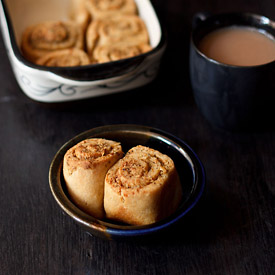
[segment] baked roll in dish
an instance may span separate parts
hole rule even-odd
[[[98,63],[109,62],[131,57],[136,56],[149,51],[151,50],[151,46],[147,44],[143,43],[138,45],[128,45],[128,43],[117,43],[119,44],[109,45],[104,45],[96,47],[94,51],[92,56],[93,62]]]
[[[23,55],[30,61],[35,62],[39,58],[44,55],[52,51],[71,48],[76,48],[83,49],[84,41],[83,32],[80,26],[72,22],[52,21],[48,21],[33,25],[28,27],[24,32],[22,36],[22,41],[21,46]]]
[[[65,154],[63,162],[63,172],[64,178],[70,198],[80,209],[93,216],[100,219],[104,218],[103,198],[104,192],[104,179],[106,174],[110,167],[120,159],[123,155],[122,148],[120,143],[109,140],[97,138],[83,140],[71,148]]]
[[[131,14],[137,14],[137,8],[134,0],[85,0],[86,2],[86,6],[90,13],[93,20],[96,19],[108,18],[112,16],[118,15]]]
[[[87,50],[89,55],[92,56],[95,49],[100,46],[105,45],[112,45],[120,43],[127,43],[129,46],[134,45],[145,44],[149,44],[149,37],[146,26],[143,20],[139,16],[133,15],[125,15],[127,16],[122,16],[111,18],[104,20],[98,20],[92,21],[87,30],[86,39]]]
[[[129,150],[124,158],[120,159],[108,172],[105,179],[104,207],[107,218],[134,225],[144,225],[156,222],[169,216],[176,210],[180,203],[182,196],[182,189],[177,171],[171,158],[153,149],[139,145]]]
[[[53,67],[62,67],[81,66],[90,64],[90,61],[88,55],[83,50],[75,48],[71,49],[69,49],[54,51],[44,55],[36,61],[36,64],[46,66]]]
[[[81,26],[84,32],[86,32],[86,29],[90,21],[91,17],[91,16],[86,6],[86,0],[71,0],[71,4],[70,11],[71,9],[70,15],[72,20]]]

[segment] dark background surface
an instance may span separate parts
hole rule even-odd
[[[275,220],[275,168],[275,137],[274,128],[246,133],[230,133],[212,128],[200,114],[194,102],[189,82],[188,65],[188,53],[192,16],[199,11],[221,12],[230,11],[248,11],[265,15],[275,20],[275,0],[227,1],[210,0],[206,1],[192,0],[153,0],[156,9],[168,33],[168,47],[164,57],[158,78],[151,84],[136,90],[102,98],[93,99],[66,106],[51,106],[34,102],[26,97],[17,85],[6,54],[2,39],[0,43],[0,139],[1,143],[0,150],[0,274],[204,274],[261,274],[266,275],[275,274],[275,240],[274,236]],[[207,176],[207,190],[201,203],[176,227],[171,229],[158,239],[154,238],[141,242],[111,242],[92,237],[86,233],[68,217],[63,214],[51,194],[48,182],[48,169],[54,155],[63,143],[83,131],[99,126],[119,123],[132,123],[156,127],[174,134],[189,144],[197,153],[204,164]]]

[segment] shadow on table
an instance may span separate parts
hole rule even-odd
[[[228,238],[232,235],[239,234],[241,228],[243,224],[247,224],[245,215],[239,211],[238,206],[241,204],[234,198],[230,197],[230,194],[224,194],[218,193],[222,196],[219,197],[210,191],[208,191],[197,205],[184,217],[177,223],[171,227],[153,236],[149,236],[145,238],[134,240],[135,244],[142,244],[158,246],[181,245],[196,244],[205,244],[213,242],[219,238]],[[226,200],[220,199],[226,196]]]

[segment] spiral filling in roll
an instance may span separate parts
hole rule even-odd
[[[68,192],[72,201],[84,211],[93,216],[99,218],[104,218],[103,200],[104,190],[104,179],[106,174],[110,167],[120,159],[123,155],[122,149],[120,143],[104,139],[94,138],[85,140],[77,144],[67,151],[64,157],[63,166],[63,173]]]
[[[121,43],[117,45],[107,45],[99,46],[94,50],[93,54],[93,58],[94,62],[99,63],[114,61],[126,58],[128,58],[136,56],[146,52],[150,50],[151,48],[148,44],[130,45],[126,43]]]
[[[141,18],[135,15],[128,15],[126,16],[117,17],[104,20],[96,20],[92,22],[89,26],[87,31],[86,40],[87,50],[89,54],[91,59],[98,62],[102,62],[98,57],[98,52],[107,51],[113,52],[114,50],[117,52],[119,51],[123,54],[116,54],[116,57],[120,55],[124,58],[127,57],[131,57],[150,50],[152,48],[149,44],[149,36],[145,24]],[[128,53],[131,51],[131,54]]]
[[[151,50],[148,31],[144,22],[139,16],[136,4],[134,0],[70,0],[69,12],[68,15],[69,21],[47,21],[38,23],[26,28],[22,36],[21,47],[22,53],[26,59],[39,65],[60,67],[69,66],[78,66],[87,65],[87,57],[79,57],[75,53],[70,56],[65,57],[65,52],[61,53],[54,52],[69,49],[77,49],[85,51],[88,54],[89,64],[94,64],[113,61],[128,58],[142,54]]]
[[[86,0],[71,0],[70,11],[70,18],[75,22],[82,27],[84,34],[86,31],[86,29],[88,25],[91,18],[91,16],[86,6]]]
[[[54,51],[44,55],[36,61],[36,64],[46,66],[53,67],[64,67],[79,66],[88,65],[90,62],[88,55],[82,50],[75,48],[71,49],[69,49]]]
[[[21,43],[22,51],[25,57],[31,61],[34,62],[39,58],[49,52],[62,49],[75,48],[82,49],[84,41],[83,38],[83,34],[79,26],[71,22],[53,21],[48,21],[50,22],[45,22],[28,27],[23,34]]]
[[[137,12],[137,8],[134,0],[86,0],[86,4],[87,8],[90,12],[93,19],[104,18],[106,18],[112,16],[130,14],[136,14]]]
[[[179,205],[182,197],[182,189],[177,171],[171,158],[163,154],[156,150],[142,146],[137,146],[133,148],[108,171],[105,180],[104,209],[108,218],[116,220],[130,224],[141,225],[153,223],[167,217],[174,212]]]

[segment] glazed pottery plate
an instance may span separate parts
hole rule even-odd
[[[137,125],[112,125],[95,128],[87,131],[71,139],[61,147],[55,156],[50,166],[49,175],[49,182],[52,193],[56,201],[63,211],[76,222],[85,228],[84,229],[93,235],[109,239],[125,239],[133,237],[144,236],[161,231],[171,226],[181,219],[197,204],[203,193],[205,186],[205,172],[202,164],[195,152],[182,140],[170,134],[155,128]],[[183,197],[180,206],[174,214],[167,218],[159,222],[153,224],[142,226],[134,226],[121,224],[108,220],[99,220],[85,213],[73,204],[68,195],[64,181],[62,169],[63,158],[67,150],[81,141],[89,138],[104,138],[120,142],[124,152],[137,145],[143,145],[159,151],[167,155],[172,158],[179,174],[183,190]]]

